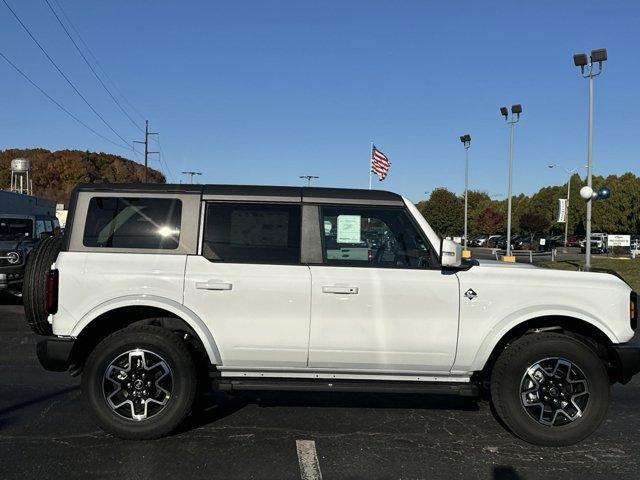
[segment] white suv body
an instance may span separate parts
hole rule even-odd
[[[312,380],[331,386],[326,380],[358,381],[372,390],[375,382],[394,385],[476,384],[506,346],[526,333],[572,331],[574,335],[602,346],[612,380],[627,381],[640,367],[638,350],[625,347],[623,355],[615,349],[634,337],[634,293],[624,281],[611,274],[555,271],[517,264],[460,260],[460,248],[449,241],[441,241],[410,200],[391,193],[376,191],[284,187],[89,185],[79,187],[74,194],[64,246],[52,267],[58,274],[58,302],[49,318],[54,336],[40,350],[41,361],[47,368],[82,366],[77,343],[96,332],[90,329],[102,321],[104,334],[114,333],[106,324],[121,314],[139,322],[146,311],[183,322],[204,350],[219,385],[227,380],[238,388],[251,379],[278,382]],[[162,248],[148,244],[146,236],[161,236]],[[70,346],[55,353],[51,345],[67,341]]]

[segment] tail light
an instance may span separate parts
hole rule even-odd
[[[59,277],[59,273],[57,269],[47,271],[46,278],[46,290],[45,305],[47,313],[52,314],[57,313],[58,307],[58,297]]]
[[[637,327],[638,317],[638,296],[636,292],[631,292],[630,299],[630,320],[631,328],[635,331]]]

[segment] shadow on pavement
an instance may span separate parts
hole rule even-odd
[[[523,479],[517,472],[514,468],[507,466],[503,466],[499,465],[499,466],[494,467],[493,474],[493,480],[518,480]]]
[[[67,387],[51,393],[27,400],[4,408],[0,409],[0,423],[2,415],[6,415],[39,403],[44,402],[77,390],[79,389],[79,386],[75,385],[73,386]]]
[[[10,293],[6,292],[2,291],[4,292],[0,292],[0,305],[21,305],[23,304],[21,296],[14,295]]]
[[[300,407],[398,409],[448,410],[471,411],[479,411],[478,401],[472,398],[446,395],[370,393],[260,391],[259,391],[243,391],[229,395],[222,392],[215,392],[207,395],[198,400],[192,413],[175,434],[183,433],[196,428],[202,427],[220,420],[237,412],[250,405],[255,405],[261,408],[286,407]]]

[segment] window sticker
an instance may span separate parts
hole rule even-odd
[[[330,235],[333,228],[331,221],[324,220],[324,227],[325,235]]]
[[[339,215],[337,218],[337,243],[361,243],[361,215]]]

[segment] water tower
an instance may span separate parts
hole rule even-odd
[[[11,191],[22,194],[32,195],[31,163],[30,160],[22,158],[16,158],[11,161]]]

